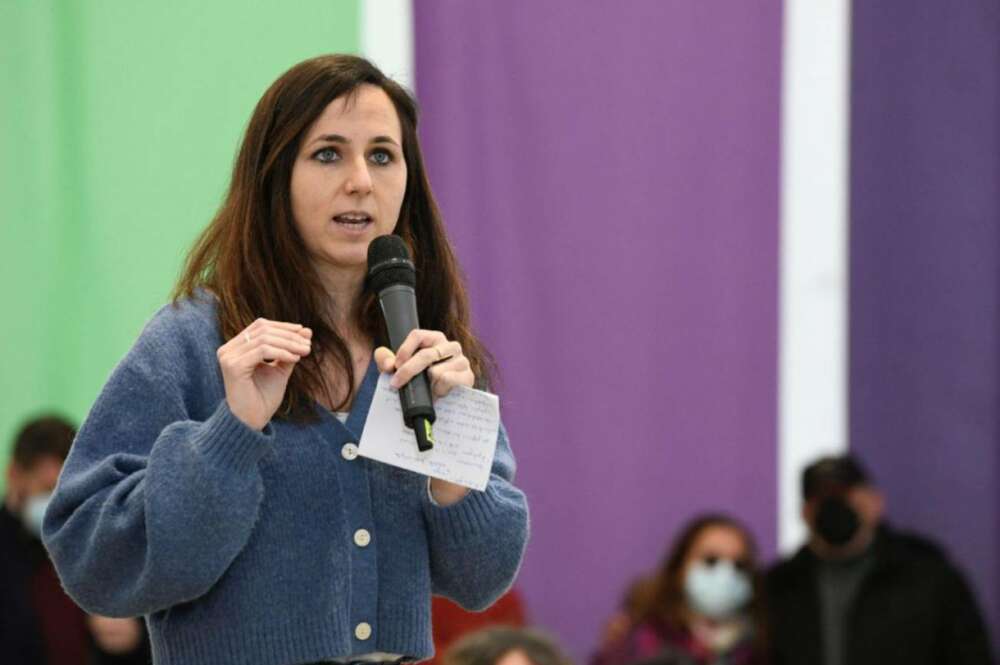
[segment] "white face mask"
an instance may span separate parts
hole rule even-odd
[[[21,512],[22,521],[29,532],[41,539],[42,524],[45,512],[52,498],[52,493],[45,494],[32,496],[26,502],[24,507]]]
[[[693,610],[711,619],[723,619],[731,616],[737,612],[752,598],[752,585],[748,575],[734,566],[733,562],[721,558],[711,565],[701,560],[692,565],[686,576],[684,586],[688,603]]]

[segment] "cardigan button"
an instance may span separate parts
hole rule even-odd
[[[356,627],[354,632],[357,639],[362,641],[367,640],[371,637],[372,629],[370,625],[366,622],[360,622]]]
[[[358,454],[358,446],[353,443],[348,443],[343,446],[341,451],[342,457],[346,460],[351,461],[357,458]]]
[[[359,547],[365,548],[371,541],[371,537],[370,532],[364,529],[358,529],[354,534],[354,543]]]

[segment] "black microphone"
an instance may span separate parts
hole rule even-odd
[[[377,295],[388,332],[390,345],[395,354],[412,330],[419,328],[415,294],[416,272],[405,243],[400,237],[393,235],[384,235],[376,238],[369,244],[367,284],[369,290]],[[415,431],[418,449],[422,452],[433,448],[432,424],[436,417],[431,398],[430,384],[425,370],[398,390],[405,424]]]

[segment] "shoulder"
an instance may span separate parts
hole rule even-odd
[[[881,536],[885,541],[888,556],[914,564],[939,567],[951,567],[946,550],[941,545],[924,535],[908,531],[897,531],[888,527],[883,527]]]
[[[816,571],[814,555],[804,546],[795,555],[779,561],[766,570],[764,577],[765,596],[767,600],[766,605],[772,613],[784,615],[794,614],[808,601],[813,588]]]
[[[195,297],[182,299],[162,306],[146,323],[137,339],[113,369],[90,413],[86,422],[101,420],[95,416],[106,417],[105,425],[126,412],[148,412],[153,409],[160,413],[183,413],[195,420],[205,420],[211,415],[224,391],[216,353],[221,343],[214,296],[199,292]]]
[[[765,573],[766,581],[769,587],[781,588],[786,585],[797,583],[802,577],[809,576],[812,570],[811,562],[813,557],[804,546],[793,556],[780,560],[771,566]]]
[[[207,292],[201,291],[191,298],[183,298],[162,306],[146,323],[140,336],[135,351],[153,351],[159,354],[187,354],[200,350],[214,350],[221,344],[217,311],[217,302],[214,296]]]
[[[193,388],[209,387],[215,383],[212,374],[217,365],[216,350],[221,345],[215,299],[209,294],[200,291],[195,297],[181,299],[164,305],[148,320],[136,341],[112,373],[111,382],[131,386],[157,387],[165,390],[177,387],[186,395]]]
[[[942,546],[927,536],[910,531],[897,531],[893,530],[887,532],[888,537],[892,540],[897,548],[904,549],[916,555],[937,558],[945,558],[946,554]]]
[[[164,305],[156,312],[145,325],[142,335],[146,337],[154,337],[166,334],[176,334],[183,331],[192,334],[218,333],[217,299],[208,291],[200,291],[190,298],[182,298]]]
[[[906,531],[900,532],[884,529],[885,544],[884,553],[879,556],[885,565],[891,565],[912,585],[926,584],[926,589],[946,593],[968,586],[965,576],[952,560],[947,551],[943,546],[924,535]]]

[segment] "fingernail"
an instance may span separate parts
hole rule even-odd
[[[394,375],[390,381],[390,386],[395,389],[399,389],[399,381],[398,376]]]

